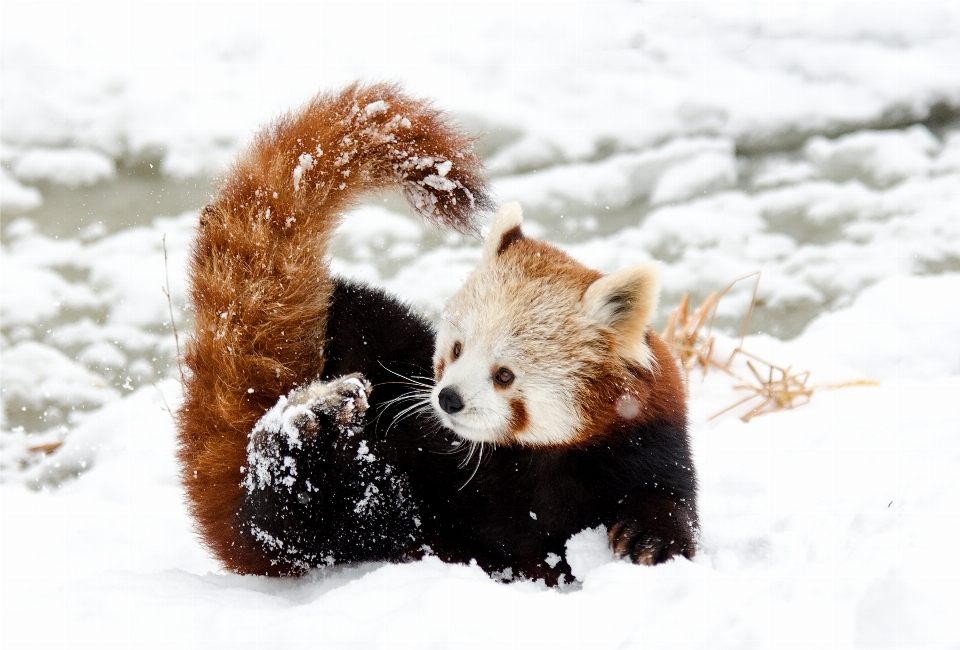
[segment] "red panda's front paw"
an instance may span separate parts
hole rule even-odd
[[[619,558],[627,557],[635,563],[651,566],[665,562],[680,554],[689,559],[695,554],[695,545],[691,535],[683,530],[657,531],[641,525],[639,522],[618,522],[611,527],[608,534],[610,546]]]
[[[355,373],[326,382],[316,381],[305,387],[291,392],[287,402],[287,409],[305,410],[305,417],[301,427],[307,430],[316,429],[320,426],[317,418],[328,420],[339,428],[350,429],[362,426],[364,416],[369,406],[368,398],[372,389],[370,384],[362,375]]]

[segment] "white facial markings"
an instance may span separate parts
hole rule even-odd
[[[513,245],[504,252],[492,248],[460,289],[448,302],[438,329],[435,363],[442,361],[443,372],[434,389],[432,402],[444,424],[464,439],[480,442],[510,443],[532,446],[561,446],[578,439],[588,425],[582,413],[601,405],[576,403],[586,393],[581,378],[595,375],[611,358],[611,327],[598,323],[594,313],[583,308],[584,291],[601,276],[553,249],[526,239],[524,245]],[[450,409],[450,392],[455,391],[464,408]],[[447,412],[441,407],[438,395],[447,388]],[[458,340],[463,345],[459,357],[454,359],[453,347]],[[503,367],[509,374],[498,375]]]
[[[432,401],[444,424],[466,439],[479,442],[496,442],[504,440],[510,421],[510,404],[495,389],[491,376],[492,350],[495,346],[490,344],[489,338],[466,324],[479,322],[473,313],[457,318],[445,319],[438,332],[437,350],[449,350],[450,357],[442,377],[434,388]],[[464,404],[463,410],[453,413],[445,412],[440,405],[439,393],[445,389],[454,390]],[[460,339],[465,339],[461,345],[459,356],[454,360],[452,351]]]
[[[508,318],[494,317],[499,307],[483,301],[484,309],[489,308],[490,314],[466,313],[460,323],[471,322],[476,328],[468,328],[451,319],[441,323],[436,344],[446,361],[444,374],[433,390],[433,405],[444,424],[463,438],[471,441],[504,443],[513,441],[532,446],[563,445],[576,437],[579,417],[574,403],[576,364],[556,362],[557,351],[542,349],[557,342],[541,341],[538,336],[524,337],[524,328],[514,327]],[[444,412],[439,403],[439,392],[448,387],[456,391],[466,406],[461,411],[452,414]],[[515,416],[511,400],[521,399],[526,416],[523,428],[517,432],[510,431]],[[497,384],[497,374],[501,368],[507,369],[511,376],[506,386]],[[451,352],[455,341],[463,339],[460,357],[453,361]]]
[[[515,434],[516,440],[524,445],[539,446],[563,445],[573,440],[576,436],[579,417],[573,402],[575,385],[569,376],[564,376],[560,373],[543,369],[535,373],[529,373],[524,388],[525,406],[528,417],[527,427]]]

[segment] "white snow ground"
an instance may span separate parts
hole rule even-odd
[[[503,5],[409,3],[356,5],[4,4],[0,35],[0,202],[3,214],[0,309],[3,407],[0,440],[0,635],[5,647],[74,647],[627,648],[960,648],[960,557],[954,537],[960,527],[960,36],[958,3],[724,5],[552,2]],[[176,478],[171,408],[179,400],[174,343],[165,295],[164,237],[176,320],[186,329],[183,268],[201,198],[184,214],[158,212],[161,195],[143,191],[136,208],[112,222],[98,212],[112,195],[150,177],[163,188],[215,174],[260,124],[313,94],[356,78],[401,80],[413,92],[434,97],[478,132],[501,199],[523,201],[530,231],[557,241],[585,262],[607,271],[650,259],[662,260],[665,286],[659,322],[685,291],[698,300],[748,272],[763,271],[748,350],[780,365],[811,370],[814,386],[866,378],[881,385],[816,391],[808,406],[741,422],[743,408],[709,419],[741,396],[720,372],[691,382],[691,425],[701,486],[702,542],[697,558],[644,569],[611,559],[599,530],[574,536],[567,553],[583,584],[562,594],[531,583],[501,585],[474,568],[436,562],[339,568],[298,579],[241,578],[221,572],[193,535]],[[344,225],[337,269],[384,285],[434,314],[480,256],[475,242],[439,235],[402,215],[391,200],[363,208]],[[752,289],[743,281],[721,303],[721,347],[729,348]],[[52,217],[46,211],[58,196],[95,197],[103,202]],[[64,441],[53,454],[29,450]]]

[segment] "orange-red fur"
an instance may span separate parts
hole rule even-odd
[[[581,410],[585,421],[578,441],[588,444],[604,437],[624,425],[636,426],[652,422],[681,422],[685,420],[686,412],[685,388],[675,357],[651,328],[645,336],[655,362],[651,369],[632,367],[627,369],[617,362],[610,363],[604,374],[587,380],[582,394],[577,396],[580,403],[593,406]],[[632,396],[638,409],[636,416],[628,417],[616,407],[624,396]]]
[[[619,354],[624,334],[604,327],[559,327],[565,336],[542,341],[550,350],[540,348],[535,352],[542,356],[551,353],[563,358],[584,359],[589,369],[582,371],[579,388],[571,397],[578,415],[578,425],[575,437],[566,441],[563,446],[582,447],[597,443],[626,425],[637,426],[652,422],[683,422],[686,414],[685,390],[676,359],[656,333],[643,322],[644,331],[628,330],[628,337],[643,336],[650,350],[651,364],[649,369],[625,359]],[[517,283],[519,301],[507,307],[522,311],[529,296],[525,291],[530,287],[556,296],[556,302],[564,303],[563,295],[582,296],[593,283],[604,277],[600,272],[589,268],[548,243],[525,237],[518,226],[505,231],[496,249],[497,263],[508,270],[506,283]],[[511,435],[522,433],[529,420],[521,400],[511,401]],[[636,399],[637,414],[627,418],[616,405],[626,395]],[[438,380],[443,374],[444,359],[439,357],[436,364]],[[511,444],[511,438],[501,440],[499,444]]]
[[[451,127],[445,116],[426,102],[410,98],[393,85],[353,85],[336,94],[320,94],[298,111],[285,115],[258,135],[249,149],[233,164],[211,204],[202,211],[189,266],[190,293],[195,317],[194,331],[183,358],[187,371],[184,402],[178,414],[179,457],[188,503],[204,542],[227,569],[242,573],[273,574],[276,570],[263,554],[238,543],[235,517],[242,494],[241,482],[249,432],[267,409],[295,386],[316,379],[324,367],[325,316],[332,288],[327,256],[332,236],[343,214],[365,194],[396,186],[425,218],[466,233],[477,231],[470,215],[489,206],[472,204],[485,199],[481,163],[472,152],[472,139]],[[453,162],[439,177],[435,162]]]
[[[581,426],[573,446],[592,444],[619,428],[624,418],[615,406],[622,395],[634,395],[640,408],[637,416],[629,420],[629,424],[638,425],[655,421],[673,421],[684,418],[686,413],[685,389],[676,358],[651,327],[644,333],[654,362],[649,370],[627,362],[616,353],[619,341],[613,331],[600,331],[596,338],[585,337],[577,341],[555,341],[560,349],[571,345],[592,347],[586,355],[583,348],[569,350],[569,356],[589,357],[595,366],[583,376],[583,387],[573,398],[578,407]],[[592,283],[603,277],[602,273],[585,266],[556,248],[538,240],[524,238],[517,227],[506,234],[510,242],[501,244],[501,254],[510,254],[513,264],[522,265],[525,281],[548,280],[555,285],[561,284],[582,295]]]
[[[567,443],[573,446],[594,444],[625,424],[636,425],[657,421],[675,421],[684,419],[686,413],[685,390],[676,359],[653,329],[646,330],[646,341],[654,361],[650,370],[627,363],[615,353],[619,344],[613,331],[600,332],[598,338],[585,338],[574,343],[592,348],[586,355],[583,349],[571,349],[569,355],[591,358],[595,365],[583,378],[583,385],[574,398],[580,418],[580,426],[576,439]],[[583,265],[556,248],[536,240],[523,238],[518,232],[508,231],[512,242],[502,247],[505,253],[508,245],[516,263],[522,263],[527,280],[547,280],[571,287],[582,295],[592,283],[604,276],[600,273]],[[615,406],[623,395],[635,396],[639,409],[638,414],[627,422]],[[575,342],[569,341],[556,341],[560,349]]]

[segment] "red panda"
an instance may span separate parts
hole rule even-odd
[[[499,578],[531,578],[557,585],[572,578],[563,556],[566,539],[585,528],[606,525],[614,552],[635,562],[653,564],[694,553],[697,533],[696,482],[687,433],[684,387],[675,360],[650,327],[659,289],[656,268],[642,266],[605,276],[578,263],[555,247],[523,236],[519,205],[503,205],[485,242],[483,261],[446,306],[437,331],[410,308],[376,288],[331,276],[326,254],[341,215],[367,192],[397,187],[414,210],[433,223],[467,233],[479,232],[479,217],[494,205],[471,141],[428,103],[408,97],[393,86],[378,84],[322,95],[263,131],[230,170],[212,204],[203,210],[190,262],[190,287],[196,321],[186,352],[185,400],[179,412],[179,458],[188,501],[204,542],[227,569],[241,573],[288,575],[335,563],[371,560],[401,561],[432,552],[448,562],[474,562]]]

